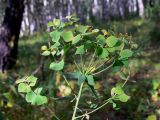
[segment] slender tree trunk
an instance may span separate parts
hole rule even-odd
[[[12,66],[16,63],[18,48],[18,41],[20,32],[21,24],[23,16],[24,8],[24,0],[7,0],[7,8],[6,8],[4,20],[1,26],[0,27],[0,71],[3,71],[12,68]]]

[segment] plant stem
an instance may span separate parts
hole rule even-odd
[[[96,50],[95,52],[94,50],[94,52],[91,59],[89,63],[88,68],[90,68],[92,64],[95,57]]]
[[[109,100],[102,105],[92,111],[82,115],[75,117],[76,119],[79,118],[83,117],[90,114],[95,112],[96,111],[100,109],[109,103]]]
[[[76,118],[76,114],[79,102],[82,91],[83,85],[84,84],[83,82],[80,86],[79,92],[77,98],[76,99],[76,103],[74,109],[73,115],[72,116],[72,120],[75,120]]]
[[[114,62],[104,69],[95,73],[91,74],[93,75],[96,75],[105,71],[112,67],[115,62],[114,60]]]

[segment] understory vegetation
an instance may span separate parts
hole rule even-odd
[[[54,76],[56,82],[50,81],[53,77],[53,73],[48,69],[49,63],[53,62],[52,60],[41,55],[43,48],[40,46],[48,45],[49,33],[35,33],[33,36],[25,38],[26,37],[22,37],[19,42],[19,58],[15,67],[10,71],[0,74],[0,119],[19,120],[58,120],[57,116],[61,116],[60,118],[63,120],[69,120],[72,115],[74,103],[72,98],[66,96],[71,95],[72,88],[78,91],[79,87],[74,79],[68,81],[71,86],[71,88],[62,80],[61,75],[58,71]],[[136,18],[131,20],[115,21],[105,23],[101,22],[92,24],[95,28],[107,29],[111,34],[113,30],[117,34],[121,34],[132,37],[128,37],[134,42],[135,51],[134,57],[128,61],[130,61],[129,67],[130,69],[130,77],[128,81],[125,85],[123,89],[129,97],[125,103],[119,101],[115,103],[110,103],[94,113],[90,117],[90,119],[99,120],[103,120],[108,118],[110,120],[156,120],[156,116],[160,115],[159,90],[160,88],[160,64],[159,60],[160,48],[159,46],[160,40],[157,36],[160,36],[160,35],[157,31],[154,35],[155,27],[158,32],[156,21],[147,20]],[[85,90],[86,94],[82,94],[81,98],[81,102],[79,104],[80,108],[84,108],[86,112],[89,109],[93,110],[97,108],[97,104],[102,104],[102,101],[105,100],[111,96],[110,90],[117,85],[117,83],[122,82],[121,78],[126,77],[125,74],[116,73],[112,71],[108,70],[97,76],[102,79],[94,78],[97,79],[94,84],[97,96],[103,95],[103,99],[95,99],[93,94],[89,88]],[[48,103],[40,106],[32,105],[26,102],[24,98],[24,94],[19,94],[17,91],[17,87],[16,80],[17,80],[25,76],[33,75],[37,77],[39,86],[47,86],[48,89],[54,90],[54,94],[60,98],[52,98],[48,99]],[[67,64],[66,71],[71,71],[75,69],[75,65]],[[67,61],[72,61],[69,53],[67,56],[69,60]],[[54,83],[58,87],[52,88]],[[83,51],[79,51],[80,54]],[[62,96],[65,99],[61,99]],[[90,84],[92,87],[92,82]]]

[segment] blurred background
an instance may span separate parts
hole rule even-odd
[[[57,103],[56,108],[55,107],[54,102],[50,102],[49,105],[39,107],[30,105],[26,103],[22,96],[17,93],[15,82],[18,78],[35,73],[39,78],[40,82],[46,84],[46,82],[49,78],[48,64],[47,63],[49,60],[41,56],[41,45],[47,44],[49,37],[47,26],[47,23],[55,18],[63,19],[66,15],[76,14],[82,24],[88,24],[93,26],[96,28],[106,29],[114,32],[118,34],[122,33],[123,34],[132,35],[131,40],[138,44],[137,54],[130,62],[131,74],[131,78],[125,88],[126,93],[130,94],[131,98],[126,104],[119,104],[120,110],[113,110],[112,106],[108,106],[97,112],[92,115],[91,120],[160,120],[160,46],[160,0],[0,0],[0,70],[3,71],[0,75],[0,120],[53,120],[54,113],[61,116],[62,120],[69,120],[68,118],[72,111],[71,103],[63,100]],[[97,91],[105,96],[109,96],[111,87],[120,79],[111,73],[108,72],[102,75],[103,80],[96,82]],[[61,95],[70,94],[68,93],[62,93],[64,89],[70,91],[68,87],[60,84],[58,88]],[[5,55],[11,56],[14,60],[11,60],[7,58],[4,61]],[[11,69],[6,71],[6,69],[11,68],[12,64],[15,64]],[[9,44],[9,47],[4,45]],[[14,41],[11,44],[10,41]],[[72,81],[74,85],[74,81]]]

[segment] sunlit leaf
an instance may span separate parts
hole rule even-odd
[[[86,26],[80,25],[76,28],[78,32],[79,31],[81,33],[86,33],[87,29],[88,31],[89,26]]]
[[[125,94],[122,94],[118,96],[119,100],[122,102],[127,102],[130,98],[131,97]]]
[[[27,81],[29,82],[29,86],[35,86],[36,82],[37,82],[37,78],[33,76],[29,76],[28,78],[27,76]]]
[[[64,32],[62,35],[63,38],[65,42],[69,42],[73,40],[74,37],[72,31],[67,31],[69,32]]]
[[[50,51],[45,51],[40,55],[46,56],[50,55]]]
[[[47,23],[48,28],[49,27],[53,27],[54,26],[53,21],[52,23],[51,21]]]
[[[81,35],[78,35],[74,37],[72,43],[73,44],[74,44],[78,43],[81,39]]]
[[[30,86],[26,83],[20,83],[18,86],[18,92],[26,93],[31,91],[31,90]]]
[[[133,54],[133,52],[131,50],[127,49],[123,50],[120,52],[120,58],[118,59],[122,59],[131,57]]]
[[[107,38],[106,41],[107,45],[110,47],[114,47],[118,41],[118,40],[115,36],[111,36]]]
[[[17,84],[25,82],[27,77],[23,77],[25,78],[19,79],[17,80],[16,83]]]
[[[109,56],[109,53],[107,49],[105,48],[103,48],[102,51],[101,55],[100,53],[100,58],[105,58]]]
[[[59,26],[60,26],[61,21],[58,19],[54,19],[53,21],[54,25],[58,27]]]
[[[62,70],[64,66],[64,60],[62,59],[59,63],[53,62],[51,63],[49,68],[56,71]]]
[[[45,96],[43,96],[39,94],[37,94],[32,91],[26,94],[26,101],[29,102],[34,105],[42,105],[47,103],[48,101],[47,97]]]
[[[85,52],[84,45],[80,45],[82,46],[77,47],[76,53],[74,54],[84,54]]]
[[[42,92],[43,88],[41,87],[39,87],[35,89],[34,92],[34,93],[39,94]]]
[[[61,32],[55,31],[54,31],[50,33],[51,38],[52,36],[52,41],[54,42],[58,42],[60,38],[61,34]]]

